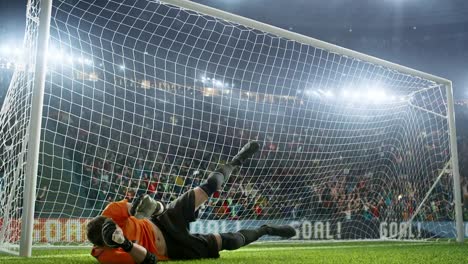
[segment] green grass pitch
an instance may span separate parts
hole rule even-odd
[[[217,263],[230,264],[257,263],[261,264],[310,263],[343,263],[347,264],[358,263],[363,264],[372,263],[409,263],[413,264],[444,263],[468,263],[468,243],[461,244],[444,242],[379,242],[373,243],[365,242],[357,243],[335,243],[319,244],[315,243],[259,244],[252,245],[236,251],[222,251],[220,259],[170,262],[168,263],[195,263],[200,264]],[[52,249],[46,250],[35,250],[32,258],[26,259],[0,254],[0,264],[13,263],[17,264],[28,263],[48,264],[57,263],[65,264],[98,263],[95,259],[89,255],[89,249],[72,250]]]

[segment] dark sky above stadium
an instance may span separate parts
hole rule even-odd
[[[443,1],[433,0],[383,0],[379,1],[371,0],[330,0],[326,1],[312,0],[209,0],[195,0],[197,2],[244,16],[343,46],[450,79],[454,81],[455,97],[468,99],[468,36],[468,0],[447,0]],[[417,55],[413,56],[401,55],[389,52],[384,48],[376,49],[370,44],[366,46],[349,44],[355,40],[367,37],[382,38],[399,38],[405,40],[410,36],[433,39],[447,32],[466,37],[461,37],[466,43],[453,43],[449,40],[442,42],[446,53],[419,60]],[[24,31],[26,0],[0,0],[0,39],[16,43],[20,42]],[[422,49],[432,49],[434,45],[433,41],[427,41],[427,46],[418,42]],[[442,45],[437,44],[439,54]]]

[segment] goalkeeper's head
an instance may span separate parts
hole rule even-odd
[[[102,227],[107,217],[103,216],[98,216],[91,220],[87,225],[87,236],[88,240],[96,246],[102,247],[105,246],[102,236]]]

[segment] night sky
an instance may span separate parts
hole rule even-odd
[[[443,55],[426,58],[419,58],[415,56],[400,55],[388,52],[384,49],[376,49],[370,45],[365,47],[352,45],[353,40],[368,37],[389,36],[404,39],[410,34],[417,36],[436,38],[442,33],[449,32],[454,35],[465,35],[464,40],[468,39],[468,0],[449,0],[445,1],[427,0],[414,0],[410,1],[396,0],[384,0],[380,1],[370,0],[357,1],[347,0],[330,0],[326,1],[310,0],[295,0],[287,1],[288,5],[282,0],[197,0],[197,2],[254,19],[355,50],[447,78],[453,80],[456,99],[468,98],[468,43],[444,43],[446,50]],[[20,43],[23,35],[25,19],[26,0],[0,0],[0,38],[4,41],[15,43]],[[428,41],[426,48],[424,44],[419,48],[428,50],[432,48]]]

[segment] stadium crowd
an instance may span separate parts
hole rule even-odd
[[[74,163],[75,180],[82,186],[82,196],[87,198],[87,205],[98,213],[107,202],[125,198],[130,200],[143,193],[148,193],[165,202],[169,202],[185,191],[200,184],[209,172],[228,160],[249,140],[259,140],[263,146],[261,153],[250,163],[231,177],[224,190],[216,195],[203,210],[202,217],[208,219],[264,219],[285,217],[289,218],[328,219],[407,220],[414,212],[446,162],[441,154],[447,151],[446,134],[430,131],[421,131],[414,126],[405,128],[405,133],[400,133],[401,125],[392,118],[400,113],[367,106],[353,108],[357,115],[348,118],[341,107],[334,107],[317,101],[291,97],[247,95],[233,89],[229,94],[208,92],[202,89],[168,85],[161,89],[144,90],[144,95],[137,92],[141,87],[133,87],[133,93],[122,89],[114,90],[117,96],[110,101],[108,96],[94,97],[91,105],[76,104],[72,101],[51,100],[46,123],[47,130],[63,136],[69,157]],[[444,175],[416,219],[424,220],[447,220],[453,216],[451,180]],[[460,164],[466,157],[466,138],[460,137]],[[421,123],[435,121],[424,115],[416,115]],[[464,195],[468,195],[467,180],[463,180]],[[336,122],[353,123],[353,130]],[[120,105],[115,98],[126,98]],[[372,114],[380,115],[379,120],[373,119]],[[49,97],[54,98],[54,91],[50,91]],[[232,111],[232,107],[245,110]],[[124,109],[135,109],[135,113]],[[405,141],[404,137],[413,138]],[[74,100],[82,101],[75,96]]]
[[[199,81],[191,87],[152,84],[110,76],[85,75],[88,66],[79,65],[71,75],[59,71],[71,66],[66,64],[50,69],[61,76],[53,82],[62,82],[60,87],[49,87],[45,99],[46,105],[44,122],[45,132],[56,138],[61,138],[67,150],[66,158],[73,161],[72,170],[81,197],[86,197],[86,205],[98,213],[107,202],[124,198],[131,200],[140,193],[149,193],[168,203],[182,192],[201,183],[208,173],[232,157],[248,140],[259,140],[263,146],[261,153],[231,177],[224,190],[216,195],[204,210],[204,218],[226,219],[253,218],[263,219],[277,217],[331,219],[409,219],[445,165],[448,147],[446,135],[436,130],[447,128],[424,114],[414,114],[409,124],[404,124],[399,115],[407,109],[396,108],[334,107],[316,100],[306,100],[304,93],[293,96],[277,96],[244,92],[233,89],[202,89],[204,84]],[[410,28],[393,35],[379,29],[374,32],[356,37],[355,33],[340,34],[330,31],[324,39],[349,48],[415,65],[429,65],[441,72],[464,68],[452,63],[466,55],[465,44],[468,36],[449,26],[439,25],[436,29]],[[417,216],[419,219],[440,220],[452,217],[452,187],[450,178],[444,176]],[[465,216],[468,220],[468,105],[458,104],[456,109],[460,168]],[[11,61],[0,60],[0,103],[4,98],[14,66]],[[47,186],[39,186],[41,200],[47,200]],[[121,75],[137,76],[122,64]],[[449,60],[451,67],[445,67],[444,63],[432,63]],[[165,55],[161,65],[169,61],[169,55]],[[418,126],[430,128],[423,132]],[[347,115],[347,110],[352,110],[354,115]],[[453,49],[447,49],[447,42],[452,45]],[[114,70],[115,65],[105,68]],[[146,65],[154,60],[145,60]]]
[[[125,198],[130,200],[143,193],[148,193],[165,202],[169,202],[183,192],[200,184],[207,174],[234,155],[248,140],[259,140],[263,146],[261,153],[250,163],[231,177],[224,190],[216,195],[203,210],[203,219],[263,219],[285,217],[289,218],[393,220],[410,218],[446,162],[440,154],[447,151],[445,134],[432,131],[422,131],[410,125],[404,135],[400,132],[402,124],[396,123],[394,117],[399,114],[382,108],[353,106],[357,114],[347,119],[342,108],[303,98],[246,93],[232,88],[229,93],[207,89],[163,84],[157,89],[149,89],[135,83],[124,83],[127,88],[114,86],[110,97],[105,83],[94,82],[93,86],[107,92],[99,94],[99,90],[90,90],[81,97],[76,95],[70,101],[59,98],[67,92],[61,87],[51,87],[45,98],[51,102],[46,111],[45,127],[47,132],[63,136],[68,158],[73,161],[73,174],[87,200],[87,205],[98,213],[107,202]],[[448,177],[443,177],[416,218],[423,220],[447,220],[453,216],[451,181]],[[467,128],[459,125],[459,155],[465,216],[468,220],[468,147]],[[468,118],[468,106],[459,104],[456,111],[459,119]],[[417,115],[421,123],[435,121],[424,115]],[[339,122],[352,124],[353,130],[344,125],[336,126]],[[373,119],[372,114],[380,115],[379,120]]]

